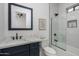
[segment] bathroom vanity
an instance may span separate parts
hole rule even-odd
[[[3,56],[39,56],[40,48],[40,43],[38,42],[34,42],[36,43],[32,43],[18,46],[10,47],[8,48],[0,49],[0,53],[2,53],[0,55]]]
[[[30,39],[28,42],[28,40],[21,42],[23,41],[19,41],[15,42],[15,40],[12,44],[12,42],[8,44],[9,43],[5,44],[1,44],[0,47],[0,56],[39,56],[40,54],[40,46],[41,40],[35,40],[34,42],[32,38],[32,42]]]

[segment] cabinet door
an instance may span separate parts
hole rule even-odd
[[[39,55],[40,50],[40,46],[38,41],[37,43],[34,43],[30,44],[30,56],[39,56],[40,54]]]
[[[40,55],[39,52],[39,47],[34,48],[30,49],[30,56],[39,56]]]

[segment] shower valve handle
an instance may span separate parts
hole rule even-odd
[[[58,40],[54,39],[55,42],[58,42]]]

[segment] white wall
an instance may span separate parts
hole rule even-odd
[[[4,34],[4,38],[8,38],[9,37],[10,39],[10,37],[15,35],[15,33],[19,33],[19,35],[23,35],[26,39],[29,37],[33,38],[34,37],[41,37],[39,36],[43,37],[47,37],[45,38],[48,39],[46,42],[49,42],[49,8],[49,4],[45,3],[18,3],[24,6],[26,6],[32,8],[33,8],[33,30],[28,30],[22,31],[24,30],[19,31],[21,30],[17,31],[9,31],[8,28],[8,4],[3,4],[4,6],[4,11],[2,11],[3,12],[5,16],[2,18],[6,18],[3,20],[5,21],[4,24],[4,29],[5,27]],[[47,20],[47,24],[46,22],[47,26],[47,30],[41,31],[40,31],[38,26],[39,22],[39,18],[43,18]],[[7,39],[3,39],[5,40]],[[1,7],[0,9],[1,10]],[[1,14],[3,13],[0,13]],[[3,16],[4,15],[2,15],[2,16]],[[47,44],[48,44],[49,43],[47,43]]]
[[[0,43],[3,42],[4,30],[4,4],[0,3]]]

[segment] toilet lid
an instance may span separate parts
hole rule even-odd
[[[49,47],[44,47],[44,50],[49,53],[52,54],[56,54],[56,52],[53,48]]]

